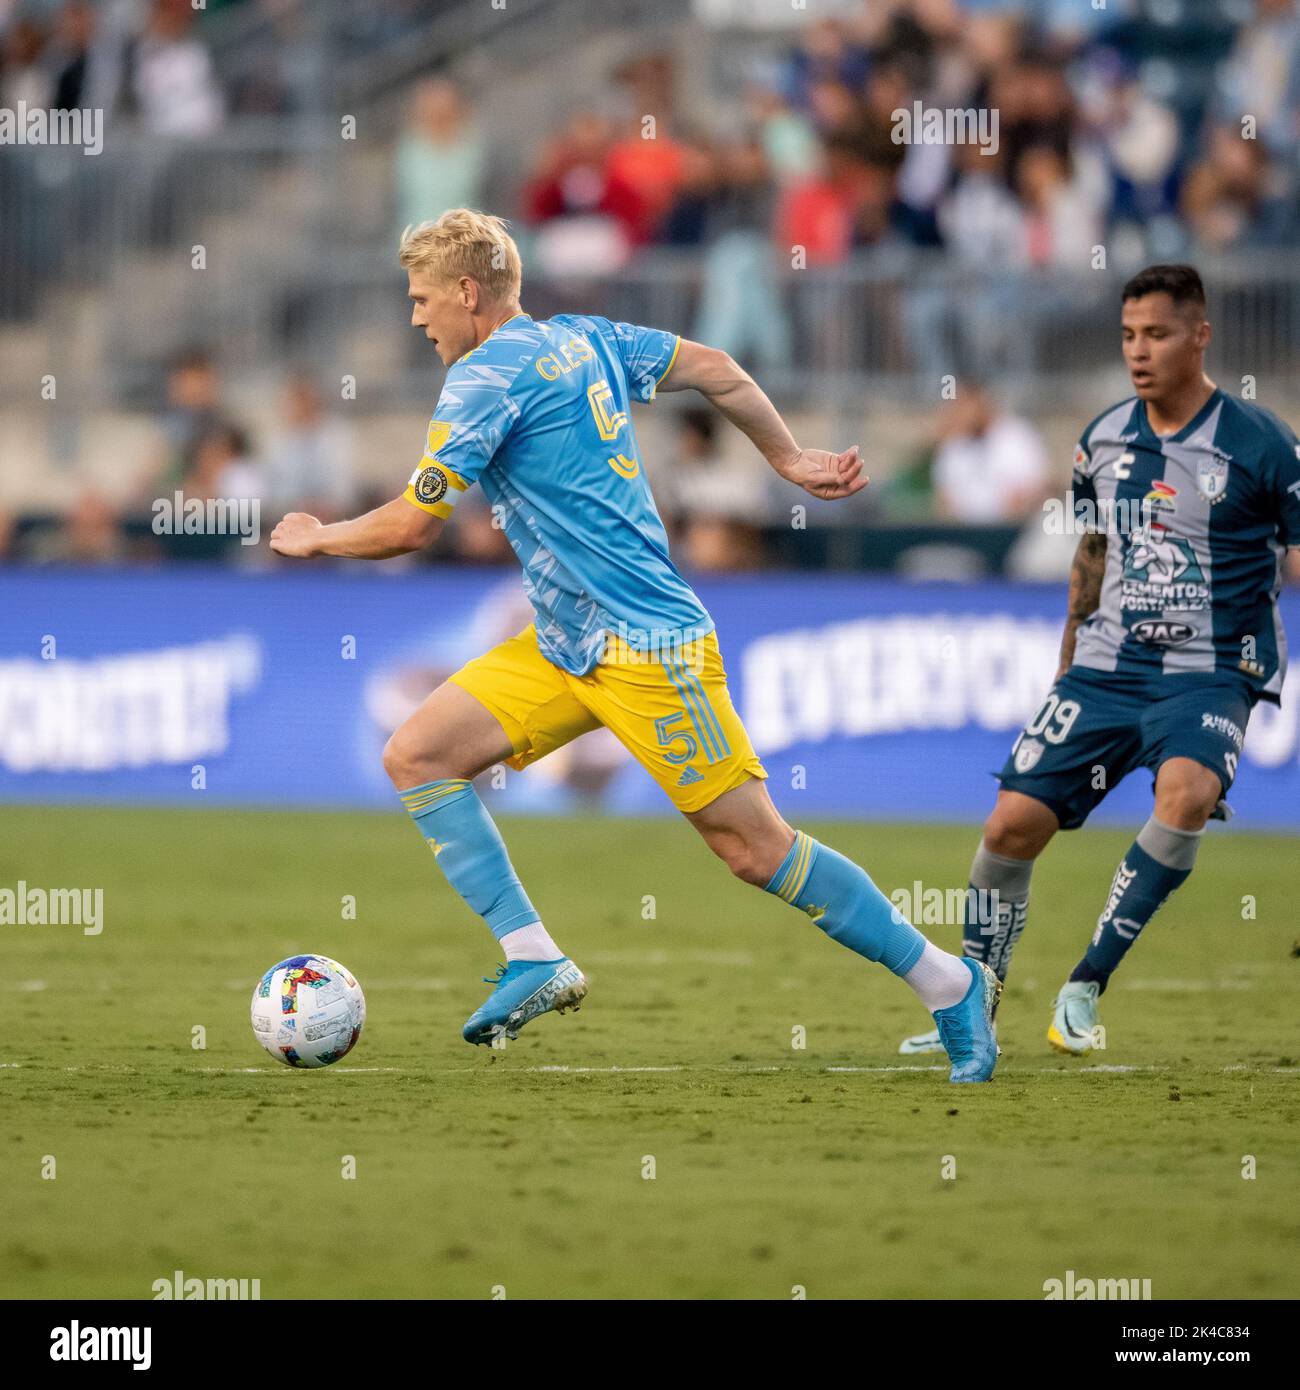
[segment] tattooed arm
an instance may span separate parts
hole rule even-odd
[[[1060,650],[1060,660],[1056,680],[1060,678],[1074,661],[1077,628],[1098,609],[1106,559],[1107,540],[1104,533],[1087,533],[1081,537],[1073,562],[1069,583],[1068,613]]]

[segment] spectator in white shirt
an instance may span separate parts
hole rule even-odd
[[[146,28],[134,45],[131,60],[131,90],[143,126],[149,133],[171,137],[194,138],[209,135],[219,128],[224,116],[224,104],[208,50],[202,42],[191,34],[195,13],[188,0],[156,0]]]
[[[936,515],[944,519],[973,524],[994,524],[1020,521],[1040,504],[1050,483],[1045,448],[1039,433],[1026,421],[1001,410],[983,387],[964,381],[958,385],[956,398],[946,407],[939,420],[939,439],[934,461],[933,482]]]
[[[343,421],[326,415],[322,395],[313,380],[302,374],[291,377],[285,386],[282,401],[282,427],[271,439],[266,452],[264,471],[267,505],[284,510],[304,510],[327,521],[346,518],[356,503],[356,485],[352,465],[351,435]]]

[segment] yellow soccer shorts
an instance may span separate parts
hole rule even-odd
[[[684,813],[696,812],[749,777],[767,777],[730,697],[716,635],[712,633],[665,656],[631,651],[621,639],[611,638],[602,660],[587,675],[575,676],[548,662],[539,649],[533,624],[520,633],[467,664],[448,678],[482,703],[502,725],[515,750],[507,765],[520,770],[582,734],[603,725],[612,732]]]

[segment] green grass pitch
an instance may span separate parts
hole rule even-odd
[[[1297,1119],[1297,840],[1210,832],[1194,877],[1147,931],[1102,1002],[1109,1047],[1083,1063],[1051,1054],[1044,1041],[1054,990],[1084,947],[1128,835],[1093,830],[1060,837],[1044,857],[1000,1018],[1004,1056],[991,1086],[949,1087],[945,1071],[896,1056],[898,1039],[928,1019],[904,985],[829,941],[803,916],[733,880],[682,823],[591,818],[504,822],[515,863],[554,934],[590,975],[591,994],[579,1014],[539,1019],[503,1052],[468,1048],[459,1034],[498,958],[488,933],[452,895],[405,816],[7,808],[0,813],[0,885],[103,887],[105,929],[1,925],[0,1296],[148,1298],[161,1277],[259,1278],[262,1297],[634,1298],[1041,1297],[1048,1278],[1150,1278],[1155,1298],[1300,1296]],[[280,1068],[254,1044],[247,1014],[253,983],[275,961],[302,950],[334,955],[356,973],[368,995],[368,1030],[345,1062],[315,1073]],[[864,863],[881,887],[964,884],[976,829],[811,823],[805,828]],[[952,948],[957,930],[935,926],[930,935]]]

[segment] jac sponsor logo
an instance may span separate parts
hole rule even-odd
[[[1195,628],[1185,623],[1161,619],[1150,619],[1136,622],[1131,629],[1132,636],[1137,640],[1146,644],[1166,646],[1182,646],[1193,640],[1198,632]]]

